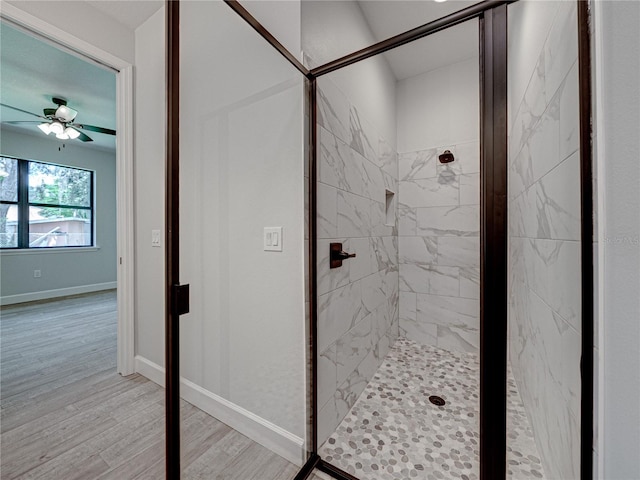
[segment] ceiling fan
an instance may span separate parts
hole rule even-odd
[[[91,125],[75,123],[73,122],[79,112],[67,106],[67,101],[53,96],[52,101],[58,107],[54,108],[43,108],[43,116],[2,103],[0,105],[11,109],[37,117],[42,121],[6,121],[1,123],[10,124],[37,124],[38,128],[47,135],[53,133],[60,140],[75,139],[85,142],[94,141],[91,137],[80,131],[81,129],[110,135],[115,135],[117,131],[110,129]]]

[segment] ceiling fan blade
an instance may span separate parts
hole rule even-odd
[[[39,121],[4,121],[1,123],[6,124],[39,124],[43,122]]]
[[[89,142],[93,141],[93,139],[87,135],[81,132],[75,128],[73,127],[71,127],[79,133],[79,137],[78,135],[77,139],[83,142]]]
[[[8,108],[37,117],[46,120],[50,120],[47,118],[42,116],[25,110],[15,107],[2,103],[0,103],[0,107],[1,106]]]
[[[73,127],[100,133],[112,135],[116,135],[116,131],[111,129],[104,128],[91,125],[82,124],[78,124],[74,123],[69,125]]]

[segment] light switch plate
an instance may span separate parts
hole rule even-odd
[[[282,245],[283,245],[282,233],[283,227],[265,227],[264,230],[263,242],[264,246],[264,251],[283,251]]]
[[[152,230],[152,247],[161,247],[161,231],[159,230]]]

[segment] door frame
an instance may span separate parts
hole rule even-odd
[[[116,126],[117,134],[116,157],[117,265],[117,372],[124,377],[134,373],[134,244],[133,161],[133,65],[122,59],[41,19],[10,4],[3,3],[0,17],[5,20],[29,31],[37,36],[87,60],[113,70],[116,76]]]

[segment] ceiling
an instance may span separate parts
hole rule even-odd
[[[0,27],[0,64],[2,75],[0,86],[0,102],[40,115],[44,108],[56,108],[50,98],[55,97],[66,99],[70,107],[78,111],[76,122],[112,129],[116,129],[116,81],[114,72],[86,61],[78,56],[66,52],[9,25],[2,23]],[[95,141],[83,143],[78,140],[65,140],[93,148],[115,151],[115,136],[85,131]],[[7,129],[51,139],[52,142],[62,143],[52,135],[46,136],[34,125],[2,125]],[[38,121],[36,117],[1,107],[0,116],[2,121]]]
[[[85,2],[105,14],[132,30],[136,29],[164,5],[164,0],[89,0]]]
[[[396,78],[400,80],[478,56],[478,21],[473,20],[431,35],[425,38],[395,49],[384,54]],[[376,40],[381,41],[455,12],[480,2],[476,0],[451,0],[439,3],[431,0],[359,0],[358,4]]]

